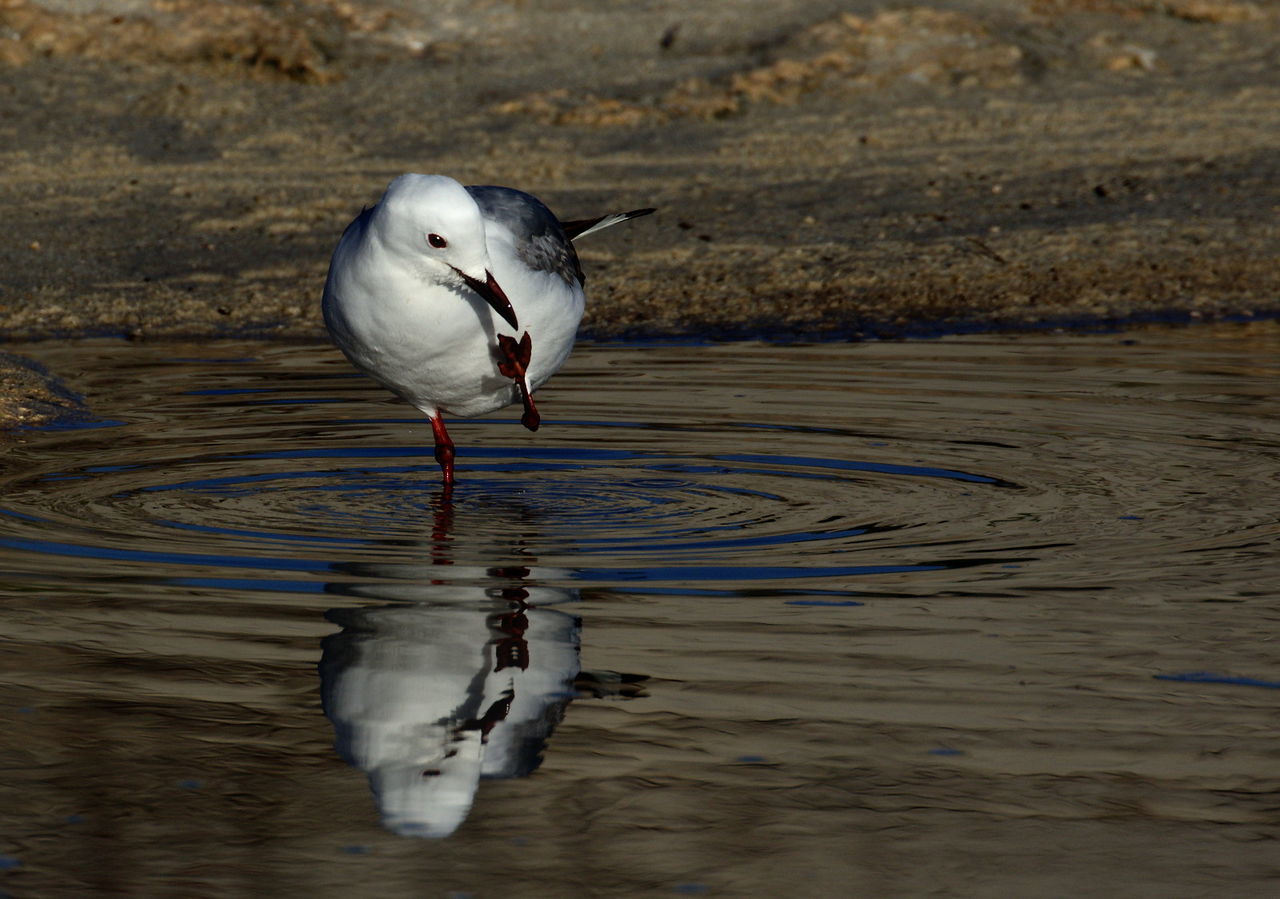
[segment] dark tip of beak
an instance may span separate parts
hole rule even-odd
[[[491,273],[486,271],[486,280],[482,282],[460,271],[455,269],[469,287],[474,291],[504,319],[514,330],[519,328],[516,314],[508,298]]]

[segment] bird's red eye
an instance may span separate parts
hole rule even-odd
[[[427,235],[427,240],[431,247],[438,249],[445,248],[448,244],[447,240],[439,234],[435,233],[431,233]]]

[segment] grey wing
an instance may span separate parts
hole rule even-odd
[[[585,281],[575,249],[556,216],[540,201],[531,195],[511,188],[481,185],[465,187],[476,202],[485,218],[501,223],[515,235],[517,251],[524,263],[534,270],[554,273],[570,284],[577,282],[580,286]]]

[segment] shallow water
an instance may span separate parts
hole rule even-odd
[[[46,344],[23,348],[86,394],[93,420],[22,435],[5,454],[0,515],[0,889],[19,894],[434,896],[991,894],[1268,895],[1280,873],[1277,749],[1280,491],[1280,324],[1267,323],[1096,335],[1038,334],[853,345],[584,347],[539,396],[545,427],[533,436],[506,418],[453,424],[461,478],[451,504],[442,502],[426,424],[323,346]]]

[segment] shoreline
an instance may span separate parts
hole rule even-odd
[[[954,337],[1051,333],[1073,334],[1140,333],[1146,329],[1183,328],[1219,325],[1253,325],[1280,321],[1280,310],[1261,315],[1231,314],[1205,317],[1193,312],[1178,311],[1165,313],[1142,313],[1126,319],[1056,320],[1017,324],[973,323],[924,328],[917,323],[900,331],[858,335],[765,333],[753,331],[732,335],[699,334],[637,335],[616,334],[601,338],[580,334],[577,343],[596,346],[703,346],[730,343],[761,343],[781,346],[884,341],[924,341]],[[0,446],[25,429],[65,426],[81,420],[92,419],[92,409],[72,386],[21,352],[23,347],[45,343],[108,342],[135,342],[125,334],[51,336],[8,344],[9,350],[0,351]],[[329,344],[328,336],[256,336],[249,334],[200,335],[144,339],[138,342],[157,344],[218,341],[275,344]]]
[[[1100,333],[1157,328],[1195,327],[1199,325],[1250,324],[1280,320],[1280,302],[1274,309],[1238,311],[1227,309],[1208,312],[1176,307],[1138,311],[1126,316],[1103,315],[1049,316],[1041,318],[1012,320],[992,319],[867,321],[846,328],[800,329],[749,321],[719,327],[690,330],[617,329],[612,327],[599,331],[581,328],[574,344],[609,345],[619,344],[686,345],[750,342],[778,345],[805,343],[854,343],[868,341],[932,340],[949,337],[1053,332],[1072,333]],[[22,347],[51,343],[127,342],[153,344],[211,342],[277,343],[291,345],[330,343],[327,332],[301,333],[281,325],[268,324],[236,330],[165,331],[149,334],[106,329],[74,332],[48,332],[0,340],[0,367],[4,356],[21,356]]]

